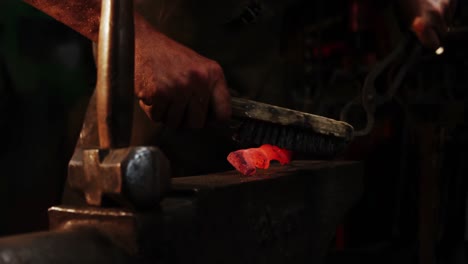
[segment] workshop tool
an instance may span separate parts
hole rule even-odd
[[[377,106],[390,102],[401,85],[408,72],[416,63],[421,57],[423,48],[412,33],[408,32],[403,38],[395,49],[380,62],[376,64],[366,77],[361,93],[347,104],[345,105],[340,114],[340,120],[352,123],[349,119],[354,106],[360,106],[364,110],[366,117],[365,125],[359,129],[354,125],[355,130],[354,133],[355,136],[363,136],[367,135],[371,132],[375,122],[375,113]],[[387,90],[382,93],[378,93],[376,87],[378,78],[389,72],[391,67],[399,67],[396,74],[388,78],[390,79]]]
[[[80,140],[69,164],[68,183],[71,188],[83,191],[87,203],[93,205],[101,205],[102,195],[107,194],[113,197],[116,201],[128,206],[140,208],[156,206],[164,195],[169,190],[170,182],[170,168],[168,160],[158,148],[146,146],[138,147],[129,147],[130,137],[132,125],[134,80],[134,37],[133,0],[102,0],[98,50],[97,81],[95,93],[90,103],[80,136]],[[90,140],[90,133],[98,133],[98,142]]]
[[[315,158],[329,159],[334,157],[347,146],[353,137],[353,127],[347,123],[316,115],[249,100],[240,98],[233,98],[232,103],[233,121],[231,125],[236,131],[234,135],[234,139],[244,146],[271,144],[288,150],[307,154]]]

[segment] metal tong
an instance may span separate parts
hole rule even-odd
[[[412,33],[408,32],[404,37],[393,52],[389,54],[386,58],[377,64],[367,75],[360,95],[356,97],[343,108],[340,114],[340,120],[347,122],[352,106],[359,105],[363,108],[366,114],[366,126],[359,130],[354,131],[354,136],[364,136],[370,133],[375,123],[375,112],[377,107],[392,100],[393,97],[402,83],[408,72],[422,56],[423,48]],[[389,71],[391,67],[395,65],[398,61],[402,61],[396,74],[392,77],[387,90],[383,93],[379,94],[376,89],[376,82],[378,78]]]

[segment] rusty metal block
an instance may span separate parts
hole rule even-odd
[[[0,238],[0,263],[22,264],[31,263],[39,264],[58,263],[115,263],[124,264],[136,262],[136,255],[138,250],[136,237],[137,233],[135,215],[128,210],[87,207],[53,207],[49,209],[50,231]]]
[[[51,207],[48,211],[49,217],[49,226],[50,230],[63,230],[87,228],[94,228],[107,237],[116,245],[131,255],[135,255],[138,250],[137,243],[136,220],[136,216],[130,211],[122,209],[100,208],[90,207],[70,207],[59,206],[55,207]]]

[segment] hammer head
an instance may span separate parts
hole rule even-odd
[[[68,170],[68,179],[70,187],[77,189],[83,192],[88,204],[97,206],[101,205],[102,195],[107,194],[118,197],[118,200],[123,200],[138,208],[146,208],[156,206],[162,198],[170,189],[170,163],[162,152],[157,147],[128,147],[130,148],[108,149],[99,149],[95,148],[87,149],[83,149],[77,148],[69,164]]]

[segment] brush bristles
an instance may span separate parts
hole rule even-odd
[[[329,159],[335,157],[339,152],[343,150],[347,143],[344,138],[321,134],[302,128],[290,126],[283,126],[256,120],[243,120],[243,121],[233,138],[243,146],[270,144],[296,152],[308,154],[318,158]]]

